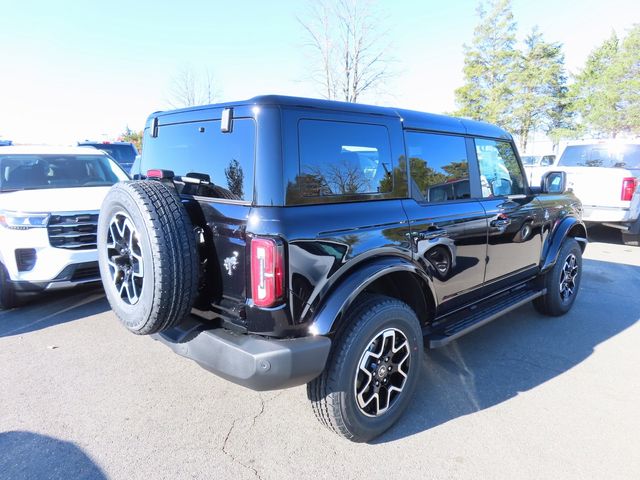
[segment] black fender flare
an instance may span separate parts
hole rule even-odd
[[[572,235],[578,242],[582,244],[583,250],[587,243],[586,228],[582,221],[574,217],[565,217],[551,232],[544,245],[542,251],[540,272],[544,273],[553,267],[557,261],[560,250],[564,241],[574,227],[578,227],[584,236]]]
[[[405,259],[398,257],[386,257],[375,259],[357,268],[335,286],[313,316],[313,321],[309,327],[309,332],[314,335],[328,335],[334,331],[336,325],[357,297],[370,285],[379,278],[394,272],[405,272],[413,274],[424,281],[428,287],[432,300],[436,303],[436,298],[431,278],[416,265]]]

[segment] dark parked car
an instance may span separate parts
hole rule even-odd
[[[420,376],[423,347],[438,348],[531,300],[543,314],[564,315],[575,301],[581,278],[581,257],[587,241],[579,200],[565,190],[565,174],[550,171],[540,187],[529,187],[511,135],[490,124],[404,110],[289,97],[263,96],[240,102],[156,113],[149,117],[144,132],[145,148],[134,176],[143,180],[115,184],[102,206],[98,234],[101,276],[111,305],[123,324],[135,334],[151,334],[174,350],[224,378],[256,390],[278,389],[305,384],[317,418],[334,432],[354,441],[368,441],[390,427],[404,411]]]
[[[128,173],[129,173],[138,154],[137,150],[134,144],[129,142],[111,142],[107,141],[101,142],[94,142],[87,141],[83,142],[78,142],[78,146],[85,146],[97,148],[106,152]]]

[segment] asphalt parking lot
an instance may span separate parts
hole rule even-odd
[[[538,314],[528,305],[441,349],[426,353],[421,382],[410,410],[396,426],[371,444],[351,444],[324,430],[312,415],[304,388],[258,394],[217,378],[153,340],[128,334],[118,323],[99,289],[87,289],[32,299],[22,308],[0,313],[0,478],[113,479],[201,478],[388,478],[564,478],[640,478],[640,267],[640,248],[621,245],[615,232],[595,230],[585,256],[581,291],[573,310],[565,317],[550,319]]]

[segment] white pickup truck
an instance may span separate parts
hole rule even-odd
[[[609,140],[567,145],[557,163],[546,170],[563,171],[567,173],[567,184],[583,204],[583,221],[591,223],[597,223],[620,229],[625,244],[640,246],[640,152],[640,142],[632,141],[613,141]]]

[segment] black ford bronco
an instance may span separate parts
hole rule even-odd
[[[111,306],[124,325],[135,334],[148,334],[225,379],[258,391],[305,385],[316,416],[329,428],[352,441],[367,441],[389,428],[407,407],[420,375],[423,347],[438,348],[531,300],[539,311],[556,317],[569,311],[579,290],[586,237],[579,200],[566,187],[564,172],[546,173],[540,186],[528,186],[512,136],[491,124],[405,110],[281,96],[264,96],[245,101],[154,113],[145,125],[143,154],[132,181],[116,184],[105,199],[99,219],[98,244],[101,275]]]

